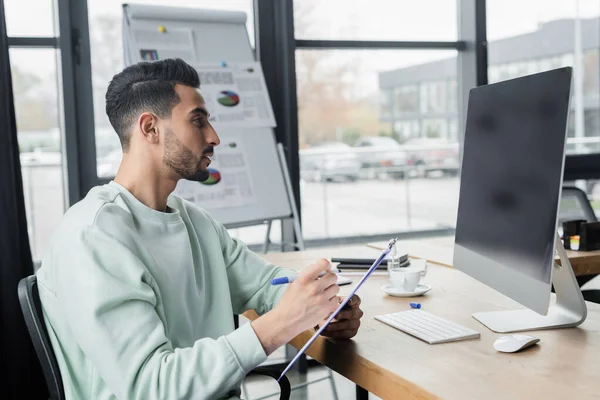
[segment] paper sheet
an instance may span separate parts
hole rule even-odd
[[[249,171],[242,139],[234,137],[233,138],[223,139],[220,145],[215,148],[215,153],[209,166],[210,178],[206,181],[201,183],[184,180],[180,180],[174,193],[178,196],[194,203],[206,209],[228,208],[245,206],[256,201],[254,185]]]
[[[275,120],[262,69],[259,62],[251,62],[222,66],[211,64],[195,64],[200,76],[201,85],[200,91],[205,100],[207,108],[211,115],[209,120],[217,129],[224,128],[243,128],[272,127],[276,126]]]
[[[391,251],[397,240],[396,238],[389,241],[388,245],[361,279],[357,285],[348,296],[346,296],[344,300],[320,328],[299,351],[284,370],[278,379],[278,381],[287,373],[298,359],[315,340],[346,305],[349,300],[358,290],[370,275],[375,271],[377,267]]]

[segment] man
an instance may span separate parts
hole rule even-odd
[[[122,144],[123,159],[115,179],[109,183],[92,189],[84,199],[69,209],[52,239],[38,274],[40,295],[53,347],[57,355],[67,399],[209,399],[239,396],[239,384],[248,372],[266,360],[268,355],[301,332],[318,324],[337,308],[339,301],[335,274],[329,273],[318,280],[319,273],[331,269],[327,260],[321,260],[305,269],[298,279],[287,287],[269,285],[272,278],[292,273],[265,262],[234,238],[204,210],[171,194],[180,179],[199,181],[207,179],[210,159],[220,140],[208,120],[208,112],[198,89],[200,84],[197,72],[180,59],[133,65],[112,78],[106,96],[106,112]],[[347,338],[355,336],[362,314],[357,297],[350,309],[342,312],[326,331],[328,336]],[[255,310],[262,316],[234,331],[233,316],[249,309]]]

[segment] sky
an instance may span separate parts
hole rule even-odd
[[[296,26],[305,32],[297,38],[385,40],[434,40],[453,41],[457,39],[457,0],[296,0]],[[541,23],[562,18],[573,18],[578,13],[581,18],[600,17],[600,0],[487,0],[488,41],[534,31]],[[376,72],[399,68],[454,56],[456,51],[420,50],[358,51],[338,52],[331,62],[359,61],[365,71],[363,86],[376,90]],[[7,17],[8,32],[10,36],[49,36],[53,34],[53,0],[4,0]],[[129,2],[172,6],[245,11],[248,16],[248,31],[253,32],[253,0],[134,0]],[[24,69],[46,77],[55,74],[56,67],[40,60],[52,59],[52,50],[43,54],[35,50],[16,50],[10,53],[12,62]],[[120,20],[122,0],[88,0],[88,9],[91,21],[99,14],[109,14]],[[38,9],[34,15],[30,9]]]

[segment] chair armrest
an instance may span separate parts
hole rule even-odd
[[[282,370],[276,367],[262,366],[263,367],[258,367],[249,372],[247,376],[258,375],[267,376],[277,380],[281,374]],[[291,393],[291,386],[289,381],[287,377],[283,376],[278,383],[280,387],[280,400],[289,400]]]

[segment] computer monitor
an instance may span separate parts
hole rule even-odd
[[[454,251],[454,267],[464,272],[527,307],[530,310],[478,313],[473,316],[491,329],[500,332],[518,331],[572,325],[583,321],[561,318],[563,313],[580,313],[581,303],[586,306],[556,231],[565,155],[572,73],[572,67],[565,67],[475,88],[470,90],[462,162],[460,192]],[[561,276],[562,299],[570,305],[566,308],[549,308],[554,273]],[[555,249],[565,255],[560,274],[555,268]],[[554,322],[556,312],[561,316]]]

